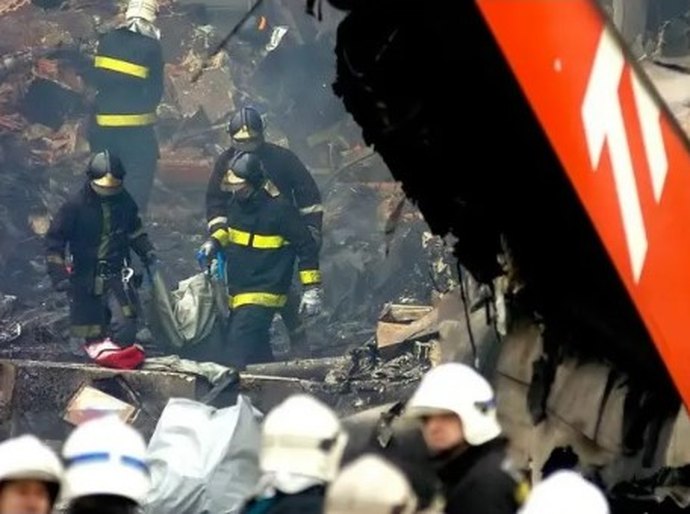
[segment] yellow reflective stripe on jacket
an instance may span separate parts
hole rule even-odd
[[[145,113],[143,114],[100,114],[96,115],[97,125],[105,127],[117,127],[140,126],[150,125],[156,122],[156,113]]]
[[[282,236],[274,235],[267,235],[253,234],[253,238],[251,233],[232,228],[228,228],[229,237],[229,241],[240,246],[251,246],[258,249],[279,249],[287,243]]]
[[[230,236],[227,229],[221,228],[212,233],[211,237],[216,240],[224,247],[228,245],[230,241]]]
[[[233,309],[246,305],[256,305],[279,308],[283,307],[287,301],[287,296],[278,294],[254,292],[255,293],[242,293],[229,297],[229,307]]]
[[[226,231],[228,232],[229,242],[239,245],[244,246],[248,246],[252,235],[248,232],[238,230],[236,229],[230,228]]]
[[[304,270],[299,272],[301,283],[304,285],[308,285],[322,282],[321,281],[321,272],[318,270]]]
[[[148,78],[149,74],[149,68],[145,66],[140,65],[123,60],[105,56],[96,56],[94,64],[96,68],[104,69],[144,79]]]
[[[255,234],[252,242],[252,246],[259,249],[274,249],[281,248],[285,243],[285,239],[281,236],[270,236]]]

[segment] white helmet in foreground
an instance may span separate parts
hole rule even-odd
[[[66,441],[63,448],[63,456],[66,468],[65,478],[67,499],[71,500],[94,495],[113,495],[129,499],[138,504],[143,503],[149,491],[150,485],[149,469],[146,460],[146,444],[140,433],[113,415],[110,415],[88,421],[75,428]]]
[[[602,492],[594,485],[586,480],[577,473],[569,470],[563,470],[554,473],[534,487],[525,504],[519,512],[521,514],[552,514],[556,511],[560,514],[609,514],[610,510],[606,499]]]
[[[34,480],[45,482],[48,486],[52,502],[54,503],[59,493],[62,484],[63,468],[60,460],[53,450],[32,435],[23,435],[0,443],[0,483],[12,480]]]
[[[502,431],[497,418],[494,392],[489,382],[470,366],[458,363],[446,363],[437,366],[425,374],[420,384],[405,408],[408,414],[417,417],[446,413],[454,413],[461,419],[464,439],[470,445],[475,446],[483,444],[498,437]]]
[[[128,21],[138,18],[140,18],[152,23],[156,21],[158,10],[158,4],[157,0],[130,0],[126,11],[125,16]]]
[[[260,457],[260,467],[264,473],[292,474],[328,482],[332,481],[336,476],[347,441],[347,435],[344,431],[338,418],[328,406],[310,395],[298,394],[288,398],[269,412],[264,421],[262,429],[262,445]]]
[[[408,481],[402,472],[383,458],[373,454],[369,454],[361,457],[344,467],[339,475],[327,490],[324,514],[412,514],[416,511],[417,503],[417,498]]]

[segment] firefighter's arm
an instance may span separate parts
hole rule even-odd
[[[221,185],[226,170],[226,166],[228,159],[227,154],[223,154],[216,162],[207,187],[206,198],[207,224],[208,232],[212,239],[222,247],[227,245],[229,241],[228,226],[228,222],[226,214],[228,193],[222,190]]]
[[[158,44],[152,54],[151,61],[149,65],[150,71],[150,92],[152,105],[158,105],[163,97],[164,91],[164,62],[161,44]]]
[[[287,240],[294,246],[298,259],[299,276],[304,290],[299,308],[300,315],[313,316],[320,313],[322,305],[321,273],[319,269],[319,250],[317,244],[299,213],[292,205],[286,203],[285,214],[282,216],[283,232]]]
[[[134,218],[133,224],[128,234],[131,249],[138,255],[144,265],[152,265],[156,260],[155,249],[148,236],[145,230],[141,219],[137,212]]]
[[[304,221],[295,208],[291,205],[285,203],[285,208],[282,218],[283,232],[286,238],[295,249],[296,254],[298,258],[298,265],[300,280],[304,287],[320,286],[321,282],[321,274],[319,268],[319,250]]]
[[[321,237],[323,214],[323,209],[321,193],[316,182],[310,172],[296,155],[290,152],[286,157],[286,171],[292,179],[294,199],[299,211],[316,242],[319,249],[321,245]]]
[[[66,248],[72,237],[75,215],[73,205],[68,202],[61,207],[51,223],[44,240],[46,252],[46,261],[48,274],[54,287],[59,290],[66,290],[69,277],[65,259],[65,254]]]

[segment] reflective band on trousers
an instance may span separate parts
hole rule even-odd
[[[299,272],[301,283],[304,285],[308,285],[322,282],[321,281],[321,274],[319,270],[304,270]]]
[[[266,293],[242,293],[229,297],[229,307],[233,309],[246,305],[256,305],[279,308],[284,306],[287,300],[287,296],[278,294]]]
[[[147,67],[119,59],[103,56],[95,56],[94,66],[97,68],[104,69],[140,78],[145,80],[149,75],[149,68]]]
[[[98,114],[96,117],[97,125],[105,127],[117,127],[140,126],[150,125],[156,122],[156,113],[146,113],[144,114]]]
[[[249,246],[251,241],[251,247],[262,249],[276,249],[280,248],[286,244],[285,240],[282,236],[276,235],[265,235],[255,234],[231,228],[228,228],[229,241],[235,244],[243,246]]]

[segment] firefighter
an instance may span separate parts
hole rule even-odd
[[[326,405],[311,395],[299,394],[289,397],[269,412],[262,425],[262,436],[259,463],[262,475],[255,493],[241,510],[242,514],[277,514],[281,513],[322,514],[326,487],[336,476],[348,438],[336,414]]]
[[[512,465],[506,453],[508,440],[502,436],[502,430],[497,419],[494,393],[490,384],[471,367],[458,363],[444,363],[427,372],[406,407],[407,414],[422,420],[421,431],[445,492],[446,502],[445,512],[449,514],[514,514],[522,503],[528,492],[527,481]]]
[[[95,152],[107,149],[120,156],[129,174],[128,189],[136,202],[142,215],[146,212],[159,156],[159,149],[154,127],[156,120],[156,110],[163,93],[163,71],[164,65],[159,31],[154,24],[157,13],[157,0],[130,0],[126,13],[126,26],[115,29],[101,36],[94,62],[94,79],[97,91],[95,123],[90,134],[91,150]]]
[[[145,501],[151,486],[149,468],[146,458],[146,443],[139,432],[119,419],[116,415],[111,414],[84,422],[72,431],[63,446],[62,454],[65,464],[65,499],[69,502],[68,514],[136,514]]]
[[[152,266],[156,261],[154,249],[142,225],[136,204],[123,185],[125,170],[119,158],[108,151],[96,153],[91,159],[86,170],[87,179],[80,191],[60,208],[46,236],[48,273],[56,290],[70,293],[70,314],[73,336],[85,339],[84,349],[91,359],[103,366],[129,369],[137,366],[144,358],[143,349],[135,343],[137,328],[137,297],[134,272],[131,266],[130,249],[136,253],[145,266]],[[71,257],[71,263],[65,261],[67,246]]]
[[[317,243],[300,213],[290,200],[267,179],[260,153],[234,152],[229,160],[221,160],[215,167],[208,186],[210,239],[200,248],[201,261],[212,261],[221,249],[225,251],[227,258],[227,278],[232,314],[228,337],[234,365],[242,367],[247,364],[272,360],[269,332],[273,316],[286,305],[295,265],[295,257],[299,258],[299,274],[304,290],[298,308],[298,315],[317,315],[321,311],[322,296]]]
[[[285,148],[265,141],[263,120],[259,112],[253,107],[243,107],[234,114],[227,126],[233,145],[220,156],[215,165],[214,176],[218,179],[210,183],[207,195],[207,217],[210,230],[218,218],[223,219],[227,193],[218,187],[218,181],[233,156],[239,151],[256,153],[260,157],[267,177],[282,195],[293,203],[299,211],[318,247],[321,248],[321,238],[323,211],[320,191],[312,176],[296,154]],[[305,329],[298,311],[300,297],[299,288],[292,286],[286,304],[280,311],[281,316],[289,333],[292,352],[302,355],[309,352]]]
[[[314,24],[310,27],[300,22],[301,27],[296,27],[294,13],[274,11],[280,8],[277,2],[265,2],[260,9],[264,13],[250,16],[242,25],[231,49],[233,78],[240,94],[249,101],[259,105],[271,114],[274,121],[285,135],[291,148],[312,165],[318,167],[331,165],[334,158],[339,158],[338,152],[326,151],[325,141],[332,148],[348,148],[351,135],[343,123],[348,117],[342,104],[333,93],[330,86],[334,64],[331,48],[335,46],[335,40],[328,40],[336,32],[316,31]]]
[[[523,514],[550,514],[556,512],[560,514],[609,514],[610,510],[606,499],[602,492],[593,484],[589,482],[576,472],[569,470],[562,470],[554,473],[534,487],[524,506],[519,512]]]
[[[385,459],[374,454],[366,454],[344,467],[327,491],[324,514],[347,514],[351,513],[366,514],[412,514],[416,512],[418,503],[416,496],[405,475],[391,463]]]
[[[47,446],[32,435],[23,435],[0,443],[0,514],[48,514],[52,511],[61,488],[63,472],[62,465],[57,455]]]

